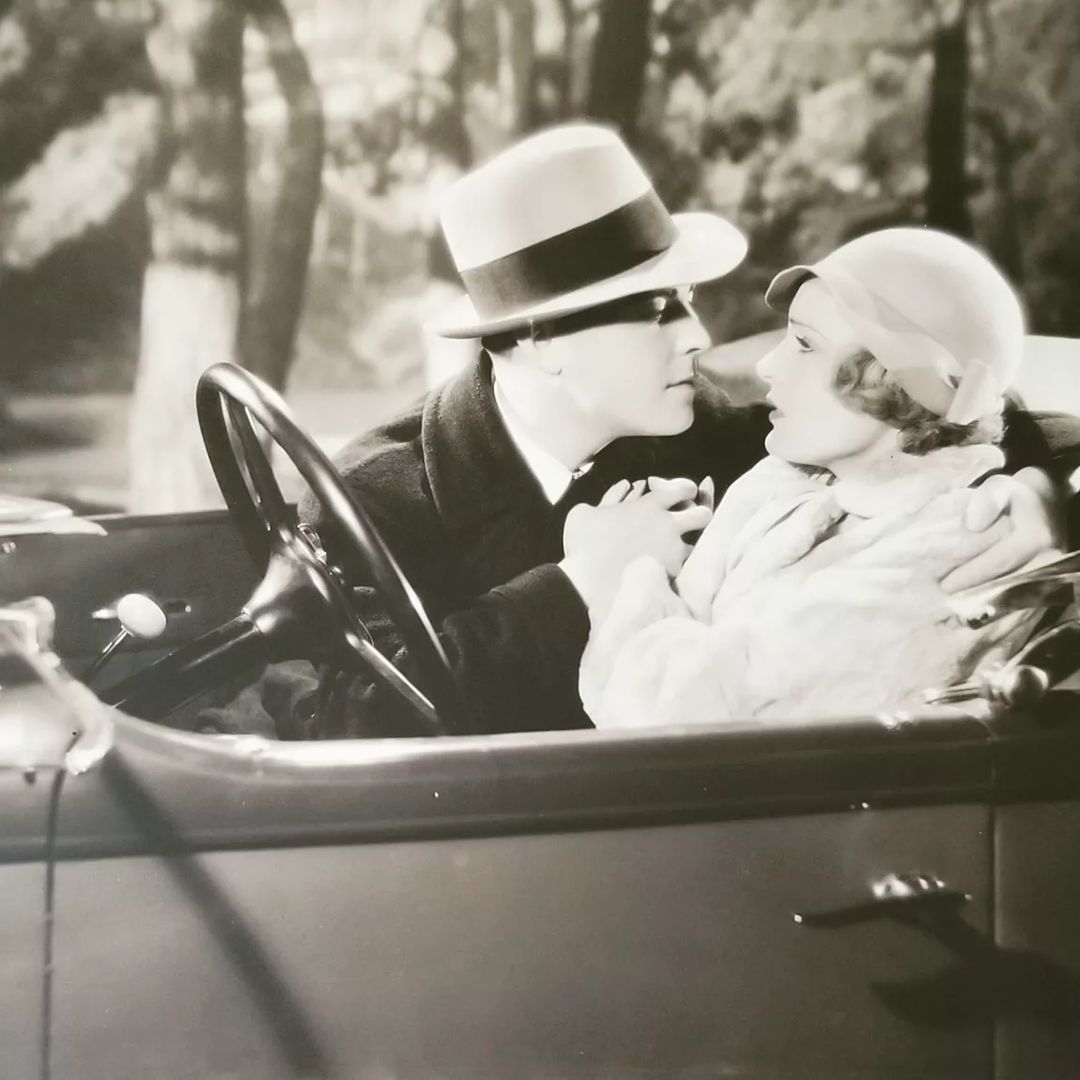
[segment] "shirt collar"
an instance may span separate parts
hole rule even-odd
[[[572,482],[587,472],[592,467],[592,462],[586,462],[576,470],[569,469],[528,435],[499,387],[498,383],[493,377],[495,405],[511,441],[536,479],[548,501],[553,505],[565,494]]]

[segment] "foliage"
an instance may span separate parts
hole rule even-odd
[[[0,253],[9,269],[31,269],[61,243],[109,221],[140,184],[153,156],[159,121],[157,100],[149,95],[129,91],[110,95],[103,101],[101,112],[79,125],[60,130],[37,160],[0,193]]]
[[[132,120],[128,140],[140,146],[125,156],[142,159],[150,149],[145,120],[145,98],[154,93],[143,42],[147,24],[148,6],[135,0],[113,0],[109,3],[88,3],[83,0],[17,0],[0,20],[0,184],[9,185],[45,156],[51,143],[71,128],[92,130],[110,102],[108,119],[101,129],[102,138],[114,144],[126,105],[141,115]],[[70,163],[63,152],[53,162],[64,170]],[[38,184],[48,185],[49,177],[39,173]],[[93,172],[85,177],[88,188],[95,183]],[[51,245],[41,241],[33,246],[43,250]]]
[[[997,0],[992,4],[983,46],[984,68],[973,110],[981,147],[973,174],[979,186],[972,200],[989,236],[1001,199],[996,199],[995,166],[1005,169],[1011,186],[1022,250],[1020,270],[1033,322],[1046,333],[1080,335],[1080,217],[1080,99],[1080,6],[1068,0]]]
[[[755,299],[772,272],[789,262],[813,258],[850,235],[885,224],[924,220],[928,165],[926,139],[934,32],[963,11],[960,3],[934,5],[913,0],[861,0],[857,3],[763,0],[707,5],[690,0],[673,0],[662,21],[672,45],[658,50],[653,157],[673,203],[713,207],[735,219],[751,236],[751,258],[725,290],[712,290],[722,310],[722,332],[734,338],[760,327],[768,316]],[[975,234],[1026,289],[1034,328],[1043,332],[1080,334],[1080,316],[1065,297],[1075,296],[1080,281],[1075,254],[1080,205],[1075,182],[1080,125],[1080,76],[1072,59],[1080,42],[1080,8],[1066,0],[987,0],[967,4],[972,78],[967,113],[966,202],[975,222]],[[675,184],[664,165],[678,160]]]
[[[100,342],[126,342],[129,355],[133,320],[138,324],[137,289],[131,281],[145,254],[141,215],[133,211],[132,198],[145,182],[157,158],[160,111],[143,45],[152,10],[146,0],[15,0],[0,17],[0,338],[0,370],[8,377],[35,380],[60,358],[100,381]]]
[[[751,236],[751,257],[740,271],[702,294],[713,333],[726,339],[760,329],[769,317],[758,299],[771,273],[794,260],[812,258],[849,235],[884,223],[924,220],[928,179],[927,129],[936,32],[962,18],[970,65],[965,117],[964,202],[976,235],[1023,286],[1036,330],[1080,334],[1080,205],[1075,177],[1080,169],[1080,6],[1073,0],[653,0],[632,140],[672,209],[712,208],[734,219]],[[321,293],[309,298],[300,351],[316,365],[303,378],[317,383],[335,354],[342,381],[356,378],[358,364],[399,375],[419,363],[420,336],[400,334],[397,320],[418,322],[442,288],[427,290],[428,276],[453,277],[434,236],[439,192],[462,170],[528,130],[584,112],[600,62],[596,50],[615,5],[597,0],[398,0],[391,6],[347,0],[286,0],[325,107],[327,161],[314,271]],[[159,101],[144,49],[157,0],[13,0],[0,17],[0,273],[22,279],[67,258],[65,246],[102,228],[138,227],[130,208],[158,159]],[[281,152],[271,93],[261,94],[267,60],[249,48],[247,62],[249,167],[255,256],[269,249],[259,238]],[[627,93],[638,94],[637,72],[627,72]],[[408,358],[381,354],[398,348],[408,338]],[[627,101],[602,104],[616,118]]]

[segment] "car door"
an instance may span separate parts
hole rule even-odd
[[[53,777],[48,773],[26,775],[21,768],[0,764],[0,957],[0,1035],[5,1075],[16,1077],[39,1076],[42,1047],[42,1028],[46,881],[45,858],[49,795]]]
[[[969,1010],[949,979],[954,960],[946,932],[873,888],[894,874],[937,880],[965,934],[990,934],[990,760],[985,727],[964,720],[893,726],[877,721],[771,731],[753,728],[621,735],[593,732],[290,746],[178,733],[122,719],[113,755],[64,791],[59,848],[52,1048],[55,1079],[104,1077],[574,1077],[989,1077],[992,1054],[991,1018]]]
[[[103,517],[89,525],[102,533],[25,534],[5,539],[0,560],[0,601],[11,602],[30,596],[45,596],[62,616],[56,621],[54,649],[72,673],[84,672],[120,629],[115,605],[125,593],[140,592],[154,599],[168,616],[165,632],[152,639],[129,638],[111,659],[105,672],[97,677],[96,688],[111,685],[177,647],[233,617],[255,585],[255,573],[225,511],[210,511],[168,515]]]
[[[998,737],[994,869],[996,895],[996,934],[1000,968],[996,973],[997,1002],[996,1075],[1003,1080],[1070,1080],[1080,1074],[1080,767],[1080,720],[1075,695],[1056,694],[1039,716],[1021,717]]]
[[[65,681],[38,650],[36,613],[31,606],[0,609],[0,1043],[4,1077],[48,1077],[47,1015],[50,1005],[52,946],[51,832],[66,775],[64,766],[80,726],[79,710],[68,698]]]

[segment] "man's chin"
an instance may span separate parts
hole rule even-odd
[[[623,437],[668,437],[680,434],[690,428],[694,421],[693,397],[686,401],[673,403],[669,398],[658,403],[650,415],[644,416],[624,417],[621,425]]]
[[[661,422],[655,424],[655,429],[650,433],[659,436],[672,436],[680,434],[689,429],[693,423],[694,419],[693,401],[692,395],[685,408],[681,408],[677,410],[667,410]]]

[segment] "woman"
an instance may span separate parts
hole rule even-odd
[[[758,366],[772,407],[768,457],[732,485],[674,584],[657,563],[643,560],[629,567],[608,614],[596,615],[579,685],[586,709],[598,727],[709,722],[730,718],[781,720],[877,712],[919,702],[922,689],[965,679],[978,664],[1008,655],[1031,630],[1034,614],[1012,615],[974,631],[951,616],[939,579],[986,542],[963,524],[975,483],[1001,467],[1002,398],[1020,359],[1025,324],[1017,297],[997,269],[975,249],[951,236],[924,229],[889,229],[853,240],[813,266],[793,266],[772,280],[765,302],[789,315],[786,337]]]

